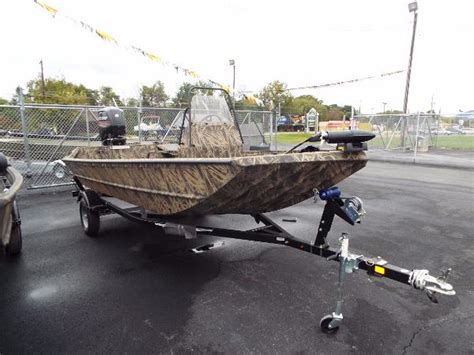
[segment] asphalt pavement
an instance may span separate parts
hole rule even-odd
[[[379,255],[394,264],[406,268],[426,268],[435,274],[450,266],[453,270],[449,280],[457,291],[457,296],[439,297],[439,304],[434,304],[421,292],[390,280],[370,277],[361,271],[348,276],[345,286],[344,321],[338,333],[329,336],[319,330],[319,318],[334,310],[338,264],[313,255],[285,247],[252,242],[207,237],[189,240],[163,235],[158,229],[135,224],[117,216],[103,217],[100,238],[92,239],[84,235],[79,221],[78,206],[69,192],[25,193],[19,197],[24,240],[23,253],[15,260],[0,255],[0,354],[33,353],[310,353],[474,353],[474,282],[473,203],[474,177],[472,171],[409,165],[369,162],[368,167],[339,184],[345,196],[356,195],[363,199],[367,213],[361,225],[353,227],[338,219],[328,239],[335,246],[342,231],[350,232],[352,251],[370,256]],[[314,203],[312,199],[295,206],[269,215],[300,238],[313,240],[323,206],[323,202]],[[245,216],[202,217],[194,222],[233,228],[251,228],[255,224]],[[223,246],[202,253],[191,253],[191,248],[222,240]],[[283,222],[284,217],[297,217],[297,223]]]

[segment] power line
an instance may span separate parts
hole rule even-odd
[[[286,89],[289,91],[307,89],[313,89],[329,87],[352,83],[383,77],[399,74],[404,72],[404,70],[399,70],[397,71],[396,71],[365,77],[348,80],[323,84],[312,85],[310,86],[305,86],[290,88]]]

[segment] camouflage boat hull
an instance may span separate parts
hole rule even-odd
[[[201,157],[171,156],[159,150],[153,145],[141,145],[127,149],[91,148],[78,148],[69,157],[62,159],[83,185],[97,192],[118,198],[161,215],[199,215],[235,213],[244,214],[262,213],[277,210],[293,205],[313,196],[315,189],[328,188],[343,180],[365,166],[367,159],[364,152],[348,153],[337,151],[326,151],[284,154],[249,154],[242,153],[231,156],[211,156]],[[233,155],[221,152],[215,155]]]

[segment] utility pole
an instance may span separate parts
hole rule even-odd
[[[41,75],[42,87],[42,91],[43,103],[45,103],[45,86],[44,73],[43,64],[43,60],[40,60],[39,65],[40,63]]]
[[[382,102],[383,106],[383,111],[384,115],[386,111],[386,105],[387,103],[386,102]]]

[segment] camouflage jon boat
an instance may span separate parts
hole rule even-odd
[[[262,152],[243,152],[243,142],[238,125],[234,119],[224,97],[193,95],[190,109],[185,113],[181,126],[181,133],[178,145],[143,144],[126,146],[79,147],[63,160],[83,185],[99,193],[112,196],[162,215],[200,215],[233,213],[250,214],[273,211],[296,204],[314,195],[314,191],[330,187],[346,178],[365,166],[368,159],[363,151],[304,151],[284,153]]]

